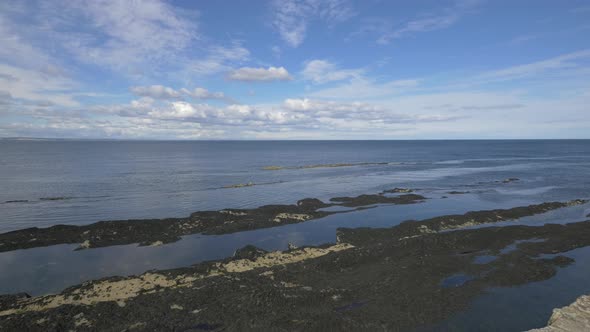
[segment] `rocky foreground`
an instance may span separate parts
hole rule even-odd
[[[250,246],[237,251],[234,257],[219,261],[207,262],[186,268],[149,272],[138,276],[105,278],[69,288],[58,294],[30,298],[25,293],[0,297],[0,330],[13,331],[154,331],[245,331],[371,330],[404,331],[436,323],[467,307],[471,301],[489,287],[507,287],[551,278],[559,269],[574,262],[562,253],[590,245],[590,220],[565,225],[551,224],[536,227],[520,226],[493,227],[494,222],[510,220],[584,202],[577,200],[563,203],[556,202],[502,210],[479,211],[458,215],[443,216],[421,221],[409,221],[388,229],[338,229],[338,243],[315,247],[295,248],[282,252],[269,252]],[[476,257],[485,255],[497,257],[486,263],[479,263]],[[491,224],[487,228],[463,229],[478,224]],[[515,243],[514,250],[504,250]]]
[[[531,330],[528,332],[560,332],[583,331],[590,331],[590,296],[585,295],[578,298],[575,302],[568,306],[554,310],[547,327]]]

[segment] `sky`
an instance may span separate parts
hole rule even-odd
[[[497,139],[528,138],[590,138],[590,0],[418,0],[414,1],[374,0],[219,0],[215,1],[111,0],[80,1],[76,0],[6,0],[0,2],[0,137],[98,138],[113,139]]]

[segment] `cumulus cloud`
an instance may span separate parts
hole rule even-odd
[[[204,88],[197,87],[191,91],[185,88],[181,89],[181,92],[189,96],[199,99],[216,99],[223,100],[228,99],[223,92],[212,92]]]
[[[287,81],[292,79],[288,71],[283,67],[271,67],[265,68],[261,68],[243,67],[233,71],[228,74],[228,79],[238,81]]]
[[[355,14],[349,1],[345,0],[274,0],[271,4],[273,15],[273,19],[272,23],[274,27],[279,33],[282,39],[289,45],[293,47],[297,47],[304,41],[309,23],[314,19],[321,19],[325,21],[329,24],[333,24],[345,21]]]
[[[320,84],[334,81],[338,81],[360,77],[365,71],[361,69],[338,69],[335,64],[325,60],[319,60],[317,59],[308,61],[304,64],[304,68],[301,73],[304,79]]]

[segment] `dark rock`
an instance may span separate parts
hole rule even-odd
[[[292,205],[267,205],[252,209],[227,209],[216,211],[200,211],[192,213],[188,218],[178,218],[102,221],[85,226],[59,225],[46,228],[31,228],[0,234],[0,252],[61,244],[80,244],[77,250],[135,243],[142,245],[149,245],[169,243],[177,241],[184,235],[200,233],[207,234],[225,234],[304,222],[339,213],[346,213],[354,210],[340,211],[318,211],[318,209],[338,205],[334,203],[325,203],[320,200],[312,198],[305,198]],[[363,195],[356,197],[341,197],[344,206],[362,208],[362,206],[381,203],[386,204],[403,204],[420,203],[425,197],[410,194],[396,197],[386,197],[379,195]],[[65,198],[55,197],[46,200],[56,200]]]
[[[74,198],[72,197],[43,197],[39,199],[42,201],[51,201],[68,200]]]
[[[139,330],[178,331],[204,330],[247,331],[385,330],[406,331],[431,326],[464,310],[479,296],[494,287],[511,287],[550,279],[562,267],[572,263],[571,257],[559,256],[549,259],[539,259],[543,254],[559,254],[590,245],[590,221],[560,225],[491,227],[435,233],[420,232],[423,224],[433,230],[436,222],[449,222],[462,216],[441,216],[421,222],[407,222],[388,229],[339,229],[340,245],[351,243],[354,247],[290,263],[278,260],[276,264],[239,272],[209,272],[225,262],[207,262],[186,268],[163,271],[149,271],[151,278],[155,274],[176,282],[161,285],[156,291],[131,292],[128,298],[87,303],[87,299],[98,296],[107,299],[114,293],[120,295],[120,289],[101,288],[101,293],[97,295],[95,286],[107,281],[133,285],[141,284],[143,276],[119,277],[108,278],[69,288],[58,295],[27,299],[15,297],[2,303],[1,331],[102,330],[123,331],[139,326]],[[487,221],[533,213],[554,207],[557,203],[501,210],[469,212],[464,218],[480,217]],[[484,252],[498,252],[515,241],[529,240],[527,246],[517,246],[514,251],[500,255],[493,263],[481,265],[473,262],[473,257]],[[453,276],[470,276],[466,283],[461,277],[443,285],[441,281]],[[400,238],[409,227],[418,232],[417,236]],[[253,247],[242,252],[262,254]],[[530,242],[538,238],[546,239],[541,242]],[[69,299],[60,306],[60,299]],[[319,248],[304,248],[309,252]],[[38,305],[47,306],[41,312]]]
[[[22,292],[20,293],[10,294],[4,295],[0,295],[0,311],[17,302],[26,299],[31,298],[31,296],[27,293]]]
[[[234,252],[233,257],[235,259],[244,259],[255,260],[255,259],[264,255],[268,252],[252,245],[246,245],[245,247],[238,249]]]
[[[409,204],[416,203],[427,199],[423,196],[414,194],[408,194],[392,197],[387,197],[380,195],[362,195],[355,197],[336,197],[331,199],[331,201],[341,203],[341,205],[348,207],[354,207],[371,205],[376,204]]]
[[[396,188],[388,190],[384,190],[383,193],[412,193],[413,191],[412,189],[404,188],[397,188],[396,186]]]

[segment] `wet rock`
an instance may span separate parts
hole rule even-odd
[[[356,197],[341,197],[343,204],[325,203],[320,200],[312,198],[303,199],[292,205],[267,205],[252,209],[227,209],[216,211],[200,211],[192,213],[188,218],[177,218],[130,220],[102,221],[85,226],[59,225],[46,228],[31,228],[0,234],[0,252],[61,244],[80,244],[77,250],[135,243],[146,246],[171,243],[179,240],[181,236],[199,233],[208,234],[225,234],[303,222],[320,218],[337,213],[346,213],[355,210],[339,211],[317,211],[322,208],[338,205],[361,208],[365,205],[380,203],[387,204],[408,204],[421,202],[425,197],[417,195],[404,195],[397,197],[385,197],[381,195],[363,195]]]
[[[514,181],[518,181],[521,179],[517,178],[508,178],[501,181],[501,182],[506,184],[507,183],[516,182]]]
[[[4,310],[2,309],[8,306],[23,300],[31,298],[31,296],[25,292],[21,292],[21,293],[2,295],[0,295],[0,310]]]
[[[447,193],[447,194],[456,195],[458,195],[470,193],[469,191],[450,191],[448,192]]]
[[[390,162],[363,162],[359,163],[344,163],[322,164],[305,165],[299,166],[275,166],[277,165],[270,166],[266,166],[261,169],[265,170],[280,170],[289,169],[293,170],[302,169],[328,168],[348,167],[359,166],[387,165]]]
[[[381,195],[362,195],[354,197],[336,197],[331,199],[331,201],[341,203],[341,205],[348,207],[354,207],[371,205],[376,204],[411,204],[416,203],[422,201],[426,199],[426,197],[420,195],[414,194],[407,194],[399,196],[392,197],[388,197]]]
[[[64,197],[58,196],[60,197],[43,197],[38,200],[45,201],[53,201],[66,200],[73,199],[73,197]]]
[[[5,203],[22,203],[29,202],[29,200],[7,200],[9,201],[5,201]]]
[[[387,238],[406,239],[426,234],[433,234],[443,231],[499,222],[518,219],[523,217],[535,215],[547,212],[553,210],[574,205],[584,204],[587,201],[581,200],[575,200],[566,202],[551,202],[508,209],[485,210],[481,211],[473,211],[460,215],[449,215],[436,217],[419,221],[405,221],[393,228],[385,229],[380,232],[372,232],[369,228],[340,229],[337,235],[338,239],[343,242],[354,244],[360,239],[367,240],[365,237],[377,237],[369,239],[372,241],[380,242],[382,237]]]
[[[234,252],[233,257],[235,259],[245,259],[254,260],[259,257],[263,256],[268,253],[268,252],[252,245],[248,245],[244,247],[239,249],[238,249]]]
[[[246,258],[252,252],[257,258],[207,262],[186,268],[163,271],[153,271],[139,276],[106,278],[70,288],[59,294],[21,300],[7,301],[0,310],[0,330],[39,331],[56,330],[107,330],[120,331],[136,325],[141,330],[164,330],[187,331],[203,324],[216,330],[234,331],[251,330],[363,330],[412,330],[438,322],[464,309],[490,287],[509,287],[552,278],[559,268],[572,262],[560,256],[550,259],[539,259],[546,254],[555,254],[590,245],[590,221],[561,225],[492,227],[427,234],[402,240],[390,234],[400,234],[406,226],[397,226],[387,229],[339,230],[343,237],[355,243],[302,248],[289,252],[261,253],[254,247],[242,250]],[[544,242],[531,242],[497,258],[494,262],[483,265],[473,263],[473,257],[484,252],[497,252],[513,242],[543,238]],[[444,286],[441,281],[456,275],[469,276],[469,281],[460,280]],[[441,216],[436,220],[448,220],[454,216]],[[485,215],[490,211],[477,211],[471,213]],[[514,214],[519,208],[504,210]],[[539,207],[526,207],[536,211]]]
[[[396,188],[388,190],[384,190],[383,193],[412,193],[413,191],[412,189],[404,188],[397,188],[396,186]]]

